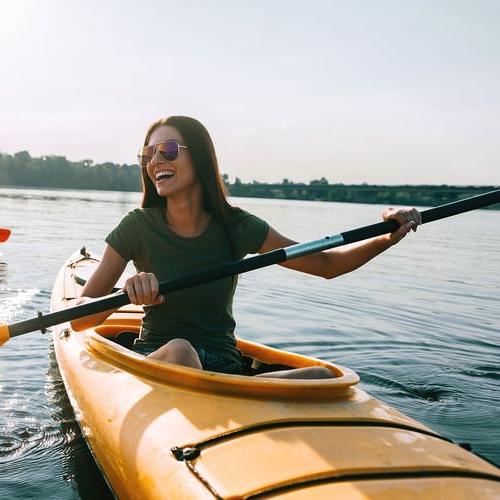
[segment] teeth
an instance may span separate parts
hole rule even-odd
[[[164,178],[173,176],[174,174],[175,173],[171,170],[166,170],[164,171],[159,171],[155,173],[155,176],[156,180],[159,180]]]

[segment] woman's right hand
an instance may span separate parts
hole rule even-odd
[[[382,217],[384,221],[391,220],[395,220],[400,224],[399,228],[390,234],[389,240],[392,246],[400,241],[411,231],[417,232],[417,226],[422,224],[422,220],[421,213],[414,208],[402,208],[398,209],[390,208],[383,211]]]
[[[152,273],[141,272],[127,279],[123,288],[123,291],[127,293],[131,303],[138,305],[155,305],[165,303],[165,298],[163,295],[159,295],[159,283],[155,275]]]

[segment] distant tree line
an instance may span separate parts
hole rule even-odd
[[[89,189],[100,190],[135,191],[141,190],[140,171],[137,165],[119,165],[108,162],[100,164],[94,164],[92,160],[84,160],[76,162],[69,161],[63,156],[44,156],[37,158],[33,157],[25,150],[12,155],[0,154],[0,185],[9,186],[24,186],[54,188]]]
[[[336,183],[332,184],[324,177],[305,183],[296,183],[286,178],[280,183],[243,182],[237,177],[231,184],[228,174],[223,174],[223,180],[231,196],[344,202],[431,206],[450,202],[499,188],[496,186],[402,185],[396,186],[374,185],[363,184],[351,185]],[[49,188],[61,188],[130,191],[137,191],[141,190],[140,169],[137,165],[121,165],[108,162],[95,165],[92,160],[84,160],[76,162],[69,161],[63,156],[45,156],[37,158],[33,157],[25,150],[11,155],[0,153],[0,186],[23,186]]]

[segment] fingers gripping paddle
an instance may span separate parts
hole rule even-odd
[[[252,257],[233,262],[160,284],[160,294],[167,294],[198,285],[265,267],[299,257],[336,247],[393,232],[398,229],[399,223],[393,219],[308,242],[297,244]],[[39,317],[7,325],[0,325],[0,346],[11,337],[18,336],[33,331],[40,330],[44,332],[48,327],[83,317],[118,308],[131,302],[125,292],[119,293],[97,299],[91,302],[45,315],[39,313]],[[500,203],[500,189],[490,192],[426,210],[421,213],[423,224],[494,204]]]
[[[4,228],[0,228],[0,243],[7,241],[11,233],[11,230]]]

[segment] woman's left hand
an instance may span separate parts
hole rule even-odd
[[[408,234],[410,230],[417,231],[418,225],[422,224],[422,220],[420,212],[414,208],[398,208],[400,209],[389,208],[382,213],[383,220],[395,220],[400,224],[400,228],[390,234],[390,241],[392,245],[396,244]]]

